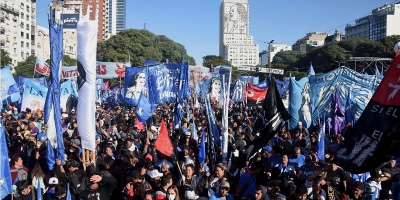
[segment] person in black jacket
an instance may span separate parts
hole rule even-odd
[[[94,199],[109,200],[112,192],[117,183],[117,181],[109,172],[105,171],[100,171],[102,172],[95,173],[90,177],[89,181],[90,181],[88,185],[85,190],[81,192],[79,199],[82,200],[89,200]]]

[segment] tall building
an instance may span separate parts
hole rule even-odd
[[[369,39],[374,41],[378,41],[383,38],[387,36],[396,35],[400,35],[400,2],[395,4],[385,4],[384,6],[373,9],[371,14],[365,17],[360,18],[355,20],[355,24],[348,24],[345,29],[345,35],[346,39],[357,38],[362,38]]]
[[[219,55],[224,59],[230,62],[234,67],[243,66],[257,66],[259,59],[259,48],[258,44],[254,44],[253,37],[249,35],[249,9],[248,0],[222,0],[220,8],[220,30]]]
[[[115,35],[120,32],[126,29],[126,0],[108,0],[109,8],[109,32],[111,35]]]
[[[2,0],[0,4],[0,48],[5,50],[13,60],[11,66],[16,67],[17,63],[23,61],[28,57],[35,54],[35,47],[36,25],[36,0]]]

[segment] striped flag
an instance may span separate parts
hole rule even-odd
[[[95,122],[96,100],[96,57],[98,25],[98,7],[95,11],[96,20],[92,21],[89,18],[90,9],[88,5],[87,10],[87,15],[81,17],[77,24],[77,41],[78,45],[77,50],[77,63],[78,75],[77,79],[79,98],[78,97],[77,116],[78,128],[81,138],[82,148],[94,151],[95,149],[95,135],[96,131],[95,128],[96,120]]]

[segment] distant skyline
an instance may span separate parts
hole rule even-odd
[[[312,0],[304,1],[275,1],[249,0],[250,22],[250,36],[254,36],[254,42],[260,45],[260,51],[266,50],[269,46],[259,41],[269,41],[274,40],[274,43],[291,45],[303,37],[310,32],[322,32],[330,34],[334,33],[337,28],[343,34],[346,24],[354,24],[356,19],[369,15],[373,9],[388,4],[399,2],[398,0],[375,0],[371,1],[355,0],[350,1],[346,0],[326,1]],[[194,57],[197,65],[202,65],[202,57],[209,55],[218,55],[219,49],[219,11],[221,0],[192,0],[188,1],[178,0],[149,0],[145,1],[133,0],[126,0],[127,5],[126,28],[144,29],[144,27],[151,32],[157,35],[164,35],[174,41],[183,45],[186,49],[188,55]],[[48,28],[47,17],[47,11],[50,0],[37,0],[37,24],[44,27]]]

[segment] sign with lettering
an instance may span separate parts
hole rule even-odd
[[[24,86],[21,105],[21,110],[26,110],[26,108],[30,108],[33,112],[34,111],[38,109],[43,110],[47,94],[48,88],[34,83],[28,79],[26,79]]]
[[[97,61],[96,64],[96,78],[101,79],[109,79],[116,78],[125,77],[125,67],[127,67],[125,63],[109,62],[101,62]],[[78,73],[77,66],[62,66],[62,78],[65,79],[76,79],[78,75]]]
[[[79,14],[61,14],[61,18],[63,23],[63,28],[66,29],[76,29],[77,25],[77,23],[79,20]]]
[[[257,67],[241,66],[239,66],[238,69],[240,71],[255,71],[253,72],[257,71]],[[284,73],[284,69],[279,69],[271,68],[271,74],[276,74],[283,75]],[[270,69],[267,67],[258,67],[259,72],[262,73],[269,73]]]
[[[334,162],[346,170],[355,173],[368,172],[380,166],[381,164],[399,156],[400,134],[400,61],[400,50],[396,56],[383,79],[355,126],[350,137],[346,138],[345,143],[338,151]]]

